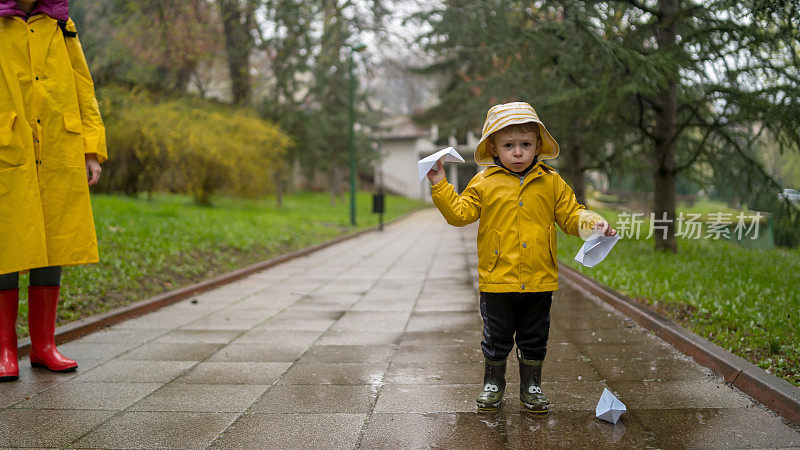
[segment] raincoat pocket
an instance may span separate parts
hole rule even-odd
[[[549,251],[552,262],[554,267],[558,268],[557,255],[557,251],[556,232],[555,225],[551,225],[547,231],[548,235],[549,247]]]
[[[492,272],[496,266],[500,255],[500,232],[496,230],[493,230],[490,239],[490,246],[489,263],[487,268],[488,272]]]
[[[13,112],[7,112],[5,113],[0,113],[0,147],[4,147],[9,145],[13,137],[13,126],[18,113]]]
[[[72,115],[66,114],[63,117],[64,128],[66,132],[63,136],[63,140],[60,146],[63,153],[63,162],[66,166],[73,167],[85,167],[85,159],[83,149],[82,123],[79,114]]]
[[[70,115],[64,115],[63,118],[64,122],[64,126],[67,132],[75,133],[79,134],[82,133],[82,125],[81,121],[80,116]]]
[[[12,144],[20,139],[15,139],[14,130],[14,125],[18,116],[16,112],[5,112],[0,114],[0,169],[4,169],[22,165],[25,161],[23,148]]]

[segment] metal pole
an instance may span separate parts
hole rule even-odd
[[[355,111],[354,109],[355,81],[353,74],[354,59],[353,55],[354,51],[351,47],[349,54],[349,84],[350,96],[349,107],[350,129],[349,131],[350,159],[350,221],[352,226],[356,226],[356,165],[354,135]]]

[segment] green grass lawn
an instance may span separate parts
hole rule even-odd
[[[795,385],[800,386],[800,263],[800,249],[749,249],[730,241],[705,239],[691,240],[678,239],[678,254],[655,252],[653,239],[645,239],[645,231],[639,239],[621,239],[605,261],[592,268],[583,267],[572,259],[584,241],[575,237],[560,235],[558,253],[561,260],[592,278],[658,310],[700,335]],[[603,209],[601,213],[616,227],[616,213]]]
[[[62,302],[59,308],[59,325],[106,311],[170,290],[194,283],[298,249],[323,242],[354,230],[349,224],[349,197],[331,206],[329,194],[308,192],[285,196],[283,208],[275,208],[275,199],[249,200],[217,196],[212,207],[197,206],[187,195],[156,194],[151,200],[112,195],[93,195],[92,200],[101,260],[99,264],[65,267],[62,284]],[[372,213],[372,194],[360,192],[357,198],[358,229],[378,224],[378,216]],[[387,196],[386,221],[425,205],[425,203],[400,197]],[[27,336],[27,315],[26,290],[21,288],[22,298],[18,327],[20,336]],[[21,278],[20,286],[27,286],[27,275]]]

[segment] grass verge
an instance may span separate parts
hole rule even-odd
[[[195,205],[188,195],[157,194],[151,199],[99,194],[92,197],[92,201],[101,259],[100,264],[66,267],[63,274],[61,303],[58,312],[58,325],[130,304],[157,294],[191,284],[286,253],[329,240],[340,235],[378,224],[378,216],[372,213],[371,194],[360,192],[357,197],[357,227],[350,227],[349,204],[346,199],[332,206],[329,194],[309,192],[284,197],[283,208],[276,208],[274,198],[251,200],[217,196],[213,207]],[[387,196],[385,221],[426,205],[422,202],[401,197]],[[20,313],[17,324],[19,336],[27,336],[27,289],[21,289]],[[27,275],[21,277],[20,286],[27,286]]]
[[[592,268],[583,267],[572,259],[584,241],[577,238],[560,234],[558,255],[561,260],[588,276],[662,313],[696,333],[795,385],[800,386],[800,308],[800,249],[747,249],[731,241],[704,239],[690,240],[678,239],[678,254],[655,251],[653,239],[644,239],[645,231],[640,239],[621,239],[605,261]],[[614,225],[616,216],[615,212],[600,210],[602,214]]]

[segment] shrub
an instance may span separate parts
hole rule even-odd
[[[179,98],[155,102],[147,96],[133,93],[127,98],[117,90],[110,91],[103,107],[112,108],[106,119],[110,158],[105,174],[110,176],[104,181],[105,189],[122,191],[131,196],[145,190],[163,189],[192,195],[198,203],[209,204],[214,191],[225,190],[237,196],[253,197],[267,193],[273,188],[273,175],[286,168],[285,154],[293,142],[278,127],[257,117],[252,111],[228,108],[195,99]]]

